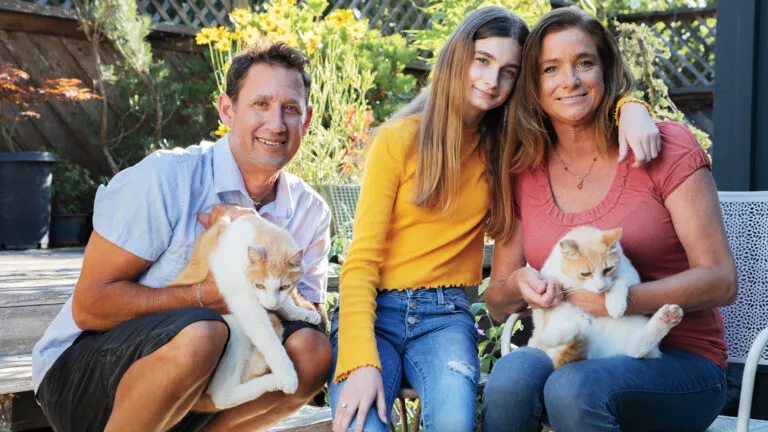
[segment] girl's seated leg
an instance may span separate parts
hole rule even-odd
[[[555,431],[559,432],[578,431],[593,431],[704,430],[712,423],[719,413],[724,402],[726,390],[725,371],[706,359],[691,353],[680,351],[664,351],[663,358],[655,360],[639,359],[622,356],[578,362],[563,366],[554,372],[547,381],[543,392],[549,421]]]
[[[518,431],[524,432],[541,430],[540,424],[544,408],[543,393],[546,382],[553,370],[552,361],[543,351],[534,348],[522,347],[503,357],[495,363],[485,388],[483,400],[484,404],[482,424],[483,430],[489,432]]]
[[[387,414],[389,414],[397,393],[401,387],[403,374],[402,358],[395,348],[392,341],[388,340],[377,327],[376,334],[377,346],[382,368],[382,378],[386,402],[388,409]],[[333,379],[338,355],[338,310],[333,314],[330,338],[333,349],[333,358],[329,381],[329,402],[335,419],[339,398],[345,382],[334,383]],[[381,422],[378,415],[375,400],[366,416],[363,432],[389,432],[389,426]],[[358,420],[356,417],[351,423],[348,430],[353,431]],[[386,314],[378,308],[377,313]],[[377,326],[381,320],[377,320]]]
[[[406,378],[420,396],[422,430],[429,432],[471,432],[475,430],[477,385],[479,378],[479,362],[477,350],[478,335],[464,289],[446,288],[437,293],[434,289],[420,291],[411,298],[411,309],[403,363]]]

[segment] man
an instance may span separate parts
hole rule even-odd
[[[299,322],[285,322],[284,345],[299,375],[299,388],[295,394],[268,393],[254,401],[218,413],[203,393],[225,347],[230,332],[220,315],[227,309],[211,275],[202,283],[189,286],[166,286],[186,266],[196,238],[208,223],[208,212],[222,212],[221,202],[250,208],[290,232],[303,252],[303,264],[307,270],[297,289],[324,314],[330,213],[325,202],[300,179],[282,170],[296,153],[310,123],[312,112],[307,104],[311,80],[305,69],[308,60],[302,53],[282,43],[262,42],[235,58],[227,74],[227,92],[218,98],[219,117],[232,130],[218,142],[155,153],[114,177],[108,186],[99,188],[94,205],[94,232],[85,251],[82,271],[74,293],[33,350],[33,374],[36,396],[56,431],[260,430],[303,406],[322,387],[330,365],[331,346],[322,328]]]

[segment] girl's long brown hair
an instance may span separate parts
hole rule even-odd
[[[446,212],[454,203],[459,191],[460,169],[459,163],[463,130],[462,113],[468,101],[465,100],[468,71],[475,54],[474,41],[492,37],[511,37],[522,47],[529,32],[527,25],[518,16],[501,7],[487,7],[476,10],[465,18],[456,28],[438,55],[430,87],[412,103],[394,117],[400,117],[411,113],[422,112],[417,138],[415,142],[417,157],[412,203],[430,208],[441,207]],[[490,236],[503,239],[511,235],[514,219],[511,186],[509,177],[516,136],[510,97],[504,104],[486,113],[479,126],[480,142],[478,148],[486,161],[486,169],[490,185],[490,207],[487,232]]]
[[[548,34],[572,28],[578,28],[590,36],[596,46],[603,69],[605,92],[594,118],[597,142],[599,151],[604,152],[618,141],[618,128],[613,121],[613,111],[619,99],[630,93],[634,81],[630,69],[624,62],[615,39],[595,17],[582,10],[571,8],[561,8],[549,12],[534,25],[522,54],[522,69],[513,109],[516,113],[516,123],[520,141],[512,162],[512,170],[516,172],[537,167],[543,161],[547,149],[555,146],[556,140],[555,131],[547,114],[542,110],[539,98],[539,81],[540,57],[543,40]]]

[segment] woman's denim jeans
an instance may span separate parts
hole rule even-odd
[[[638,359],[625,356],[590,360],[568,364],[553,372],[552,362],[541,350],[525,347],[516,350],[498,361],[494,366],[485,389],[484,397],[483,430],[490,432],[515,431],[538,431],[544,413],[552,427],[556,432],[618,431],[702,431],[712,423],[719,413],[726,395],[726,382],[724,370],[698,355],[681,351],[663,351],[663,358],[654,360]]]
[[[375,335],[382,368],[382,375],[387,408],[391,407],[405,377],[419,395],[422,406],[421,422],[425,432],[471,432],[475,427],[476,395],[479,376],[479,364],[477,350],[478,335],[465,291],[460,288],[438,288],[397,291],[385,291],[378,294],[375,327]],[[388,427],[379,420],[374,403],[365,420],[364,431],[389,431]],[[338,348],[338,313],[334,313],[332,320],[331,338],[334,354],[332,371],[335,371]],[[334,414],[344,382],[336,384],[331,380],[329,389],[331,406]],[[354,427],[356,419],[351,425],[350,430]]]

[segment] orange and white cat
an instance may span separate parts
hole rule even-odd
[[[226,214],[215,219],[212,225],[199,236],[192,257],[187,266],[171,284],[195,284],[204,280],[210,270],[231,314],[223,316],[230,328],[230,338],[222,359],[216,370],[207,390],[217,408],[226,409],[257,398],[267,392],[280,390],[287,394],[293,394],[299,385],[295,369],[282,344],[282,328],[280,318],[317,324],[321,323],[321,316],[308,301],[298,294],[296,287],[303,274],[302,251],[286,231],[253,213],[233,220]]]
[[[586,359],[625,355],[637,358],[659,358],[661,354],[658,345],[671,329],[680,322],[684,312],[678,305],[664,305],[651,317],[640,315],[625,316],[629,287],[640,282],[638,273],[624,254],[619,242],[622,232],[621,228],[603,231],[588,225],[572,229],[556,244],[541,270],[541,274],[544,278],[557,280],[565,292],[583,289],[596,294],[605,293],[605,304],[610,317],[594,317],[587,314],[580,308],[566,301],[552,308],[533,310],[534,332],[527,346],[543,349],[552,360],[555,368],[571,362]],[[508,328],[514,325],[517,317],[513,316],[507,321]]]

